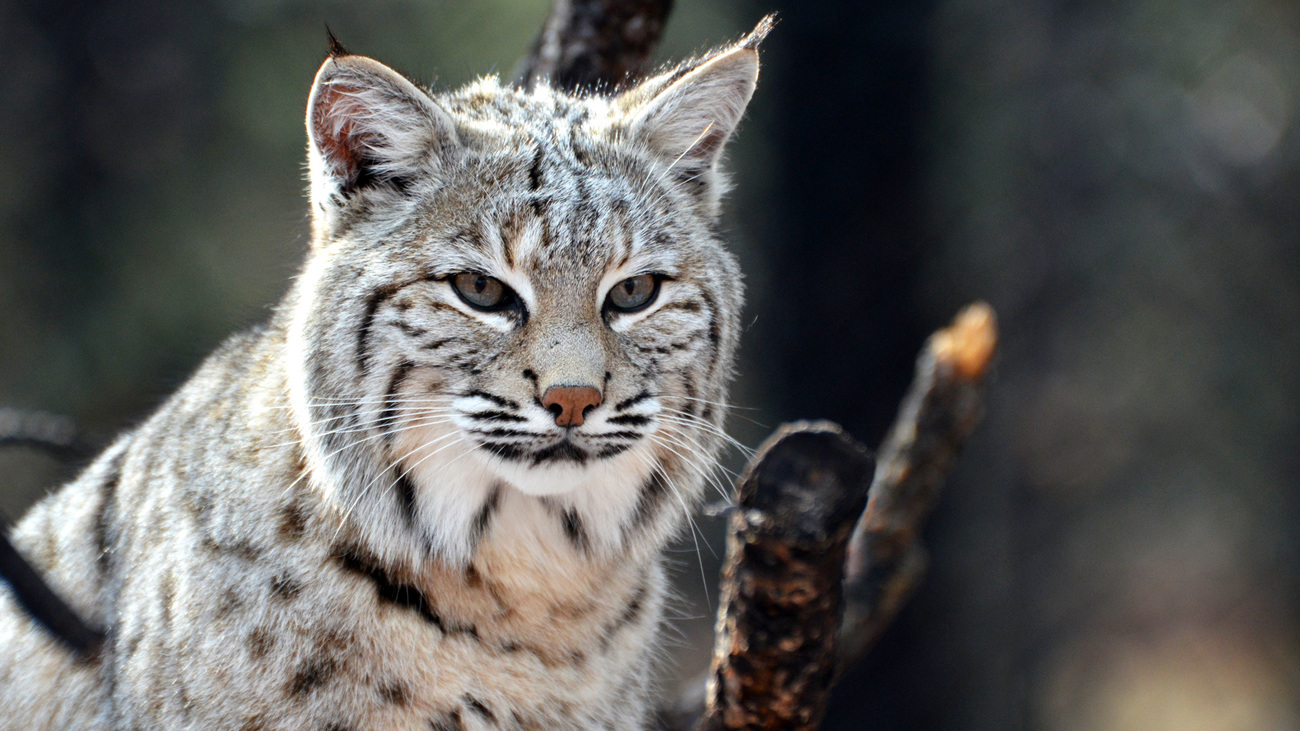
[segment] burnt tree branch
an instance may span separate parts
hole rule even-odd
[[[662,36],[667,18],[672,8],[672,0],[556,0],[530,54],[522,63],[515,84],[529,89],[541,79],[548,79],[555,88],[571,91],[590,88],[599,91],[608,91],[643,75],[649,67],[650,59]]]
[[[919,532],[937,500],[942,483],[982,415],[985,390],[997,342],[996,320],[992,308],[979,302],[963,310],[949,327],[932,334],[918,359],[914,381],[878,453],[878,461],[866,509],[851,539],[845,570],[845,605],[842,629],[842,668],[860,658],[888,626],[918,585],[926,566],[926,558]]]
[[[712,672],[661,715],[661,728],[671,731],[738,729],[814,729],[824,713],[828,694],[839,672],[862,657],[894,618],[919,584],[926,562],[919,532],[935,504],[942,483],[982,414],[985,389],[998,338],[993,310],[981,302],[964,309],[949,327],[932,334],[919,356],[913,383],[883,444],[861,516],[843,508],[861,504],[870,459],[838,428],[826,423],[783,427],[764,445],[746,469],[731,524]]]
[[[708,686],[708,709],[699,729],[816,729],[821,722],[836,667],[844,557],[853,527],[866,502],[871,460],[864,448],[827,421],[782,426],[759,450],[739,484],[736,508],[732,511],[714,658]]]

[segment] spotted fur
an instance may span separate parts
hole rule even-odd
[[[431,94],[376,62],[335,49],[317,75],[307,114],[314,242],[301,275],[268,325],[229,340],[152,418],[122,437],[73,482],[35,506],[12,537],[79,611],[108,630],[101,654],[88,660],[70,657],[0,593],[0,726],[11,728],[150,729],[638,729],[648,718],[651,657],[664,604],[663,548],[696,504],[720,439],[742,298],[738,267],[714,234],[723,181],[716,162],[754,90],[759,34],[610,97],[568,95],[541,85],[523,92],[486,78],[452,94]],[[603,396],[580,426],[561,427],[541,399],[551,386],[591,387]],[[482,312],[454,291],[453,277],[465,272],[494,277],[516,293],[507,307]],[[612,286],[639,274],[655,274],[659,297],[641,311],[623,312],[604,304]]]

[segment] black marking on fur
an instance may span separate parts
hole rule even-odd
[[[621,444],[608,445],[600,449],[596,454],[597,459],[606,459],[617,455],[631,448],[634,443],[623,443]]]
[[[671,310],[675,309],[693,313],[697,313],[701,311],[701,303],[693,300],[687,300],[668,303],[660,307],[660,312]]]
[[[289,684],[287,690],[290,695],[301,695],[309,692],[328,682],[338,669],[337,663],[332,657],[320,656],[306,660],[300,664]]]
[[[327,43],[328,53],[331,58],[335,58],[343,56],[351,55],[341,42],[336,38],[328,26],[326,24]]]
[[[603,631],[601,641],[602,652],[607,649],[619,632],[638,620],[644,610],[649,591],[648,582],[643,578],[628,603],[618,617]]]
[[[524,369],[522,372],[522,376],[533,384],[535,388],[538,386],[538,377],[535,372],[530,369]]]
[[[586,463],[591,457],[590,453],[582,449],[566,439],[549,447],[533,452],[531,456],[533,467],[548,462],[571,462],[581,465]]]
[[[490,723],[494,723],[496,719],[495,715],[485,704],[469,694],[465,694],[462,699],[467,708],[485,720]]]
[[[470,541],[472,546],[476,546],[479,541],[486,531],[496,510],[499,506],[503,490],[502,484],[495,484],[491,493],[480,509],[472,525]]]
[[[498,427],[490,429],[475,429],[469,430],[471,433],[493,438],[512,437],[537,438],[539,435],[530,431],[524,430]]]
[[[394,680],[378,686],[377,690],[380,696],[387,704],[399,706],[404,706],[410,701],[411,693],[409,686],[399,680]]]
[[[404,320],[394,320],[391,324],[396,327],[404,334],[414,339],[418,339],[427,335],[428,331],[410,324]]]
[[[701,292],[700,295],[709,311],[708,340],[712,348],[709,359],[708,373],[712,374],[716,368],[718,359],[721,354],[721,331],[716,301],[707,292]]]
[[[394,484],[394,490],[398,503],[399,510],[408,527],[415,527],[417,520],[416,488],[408,473],[399,467],[394,470],[397,474]]]
[[[385,443],[391,443],[393,429],[399,413],[398,400],[398,394],[410,372],[415,368],[415,364],[409,361],[404,361],[394,369],[384,396],[384,405],[380,415],[380,419],[377,426],[380,431],[385,433]]]
[[[493,442],[483,441],[479,444],[489,452],[503,459],[513,461],[521,461],[527,458],[530,453],[525,449],[517,445],[503,442]]]
[[[370,293],[366,298],[364,312],[361,324],[358,331],[355,356],[358,372],[365,375],[369,366],[369,341],[375,316],[380,306],[402,288],[401,284],[393,283],[378,288]]]
[[[461,711],[459,709],[446,713],[442,714],[438,717],[430,720],[430,731],[464,731],[465,728],[461,716]]]
[[[265,658],[275,643],[276,636],[266,627],[258,627],[249,632],[246,638],[246,644],[248,648],[250,657],[254,660],[258,661]]]
[[[281,511],[279,530],[279,535],[287,541],[293,542],[302,538],[306,531],[307,525],[307,518],[302,504],[296,499],[284,505]]]
[[[277,574],[272,579],[270,583],[271,597],[282,602],[289,602],[296,598],[301,592],[302,588],[302,584],[287,574]]]
[[[484,399],[501,407],[516,410],[520,408],[518,403],[484,391],[478,390],[470,390],[460,395],[463,397],[476,397]]]
[[[414,612],[427,622],[440,630],[443,634],[468,636],[475,639],[479,637],[477,630],[473,625],[461,625],[445,621],[441,616],[434,611],[424,594],[416,587],[398,582],[374,559],[365,555],[356,549],[340,548],[334,554],[344,569],[371,581],[376,588],[378,598],[383,601]]]
[[[492,411],[473,412],[465,414],[470,418],[477,421],[521,423],[528,420],[515,414],[502,411],[490,410]]]
[[[584,523],[575,508],[569,507],[560,511],[559,519],[567,539],[581,552],[586,553],[590,551],[590,539],[586,531]],[[552,502],[548,507],[554,506]]]
[[[220,621],[224,620],[230,617],[236,610],[242,606],[243,601],[238,592],[233,588],[228,587],[224,591],[220,600],[217,605],[214,616],[215,620]]]
[[[652,519],[671,491],[671,483],[661,467],[656,467],[647,478],[640,491],[640,496],[629,527],[630,531],[638,531],[644,529]]]
[[[544,151],[540,145],[537,148],[533,161],[529,171],[529,190],[534,192],[542,188],[543,178],[542,164],[544,159]]]
[[[635,426],[642,426],[648,424],[652,421],[652,417],[646,415],[634,414],[627,414],[608,418],[607,423],[612,425]],[[628,433],[636,435],[636,433],[628,432]]]
[[[430,351],[439,349],[450,343],[459,341],[459,338],[444,338],[428,342],[421,345],[421,349]]]
[[[615,411],[622,411],[634,405],[653,398],[653,394],[647,391],[642,391],[637,394],[616,404],[614,408]]]
[[[686,396],[686,402],[684,411],[692,417],[696,416],[699,408],[698,392],[693,380],[688,375],[683,380],[682,386]]]
[[[106,574],[111,568],[113,551],[111,533],[114,520],[116,494],[122,475],[122,466],[125,456],[125,448],[112,459],[108,466],[107,474],[100,487],[101,500],[93,528],[96,564],[100,572]]]

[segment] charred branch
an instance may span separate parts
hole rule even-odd
[[[606,92],[643,75],[649,67],[651,57],[661,39],[667,18],[672,8],[672,0],[556,0],[529,56],[522,63],[515,84],[528,89],[545,78],[555,87],[568,91],[587,89]]]

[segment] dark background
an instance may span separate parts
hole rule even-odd
[[[1275,730],[1300,728],[1300,626],[1296,615],[1300,542],[1300,219],[1300,11],[1291,3],[1261,0],[1141,0],[1083,3],[1060,0],[678,1],[661,56],[667,60],[736,37],[772,9],[782,20],[765,45],[759,92],[730,155],[736,183],[727,222],[748,276],[749,302],[732,432],[752,446],[783,419],[833,418],[873,445],[890,422],[924,337],[968,301],[984,298],[999,311],[1004,347],[985,423],[966,452],[926,533],[933,567],[922,589],[867,661],[840,685],[827,729]],[[65,413],[104,435],[142,418],[228,333],[261,319],[286,286],[306,248],[302,115],[327,23],[347,45],[441,88],[512,68],[546,15],[546,0],[76,2],[0,1],[0,404]],[[716,558],[687,539],[678,555],[682,597],[670,636],[680,679],[703,665],[713,607],[700,585],[716,576]],[[11,520],[69,473],[41,456],[0,452],[0,508]],[[713,551],[722,551],[719,525],[700,519]]]

